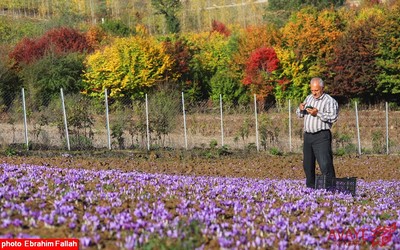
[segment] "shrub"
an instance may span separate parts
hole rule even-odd
[[[77,135],[70,137],[70,146],[71,150],[89,150],[93,149],[93,146],[92,139],[85,136],[80,135]],[[65,148],[67,145],[67,143],[64,139],[64,143],[63,144]]]
[[[84,67],[83,63],[84,57],[82,54],[74,53],[67,54],[69,55],[58,56],[54,54],[50,54],[32,64],[25,66],[19,73],[20,77],[24,80],[24,83],[31,96],[34,101],[33,105],[36,110],[41,106],[47,106],[51,100],[60,96],[60,90],[62,87],[65,93],[79,93],[83,86],[81,77]]]
[[[373,131],[372,134],[372,144],[373,150],[372,148],[373,153],[378,153],[376,154],[384,153],[385,151],[386,144],[385,137],[382,132],[383,131]]]
[[[85,35],[71,28],[62,27],[57,29],[53,29],[47,32],[42,36],[36,39],[26,38],[22,39],[14,48],[14,50],[9,54],[10,58],[14,59],[18,65],[23,64],[29,64],[34,62],[42,58],[49,53],[54,53],[58,55],[62,55],[74,52],[82,53],[91,50],[89,43],[86,39]]]
[[[120,149],[124,149],[124,143],[125,141],[123,136],[124,132],[124,125],[121,123],[117,123],[111,126],[111,136],[112,138],[117,140],[117,144],[119,148]]]
[[[168,90],[162,90],[154,93],[151,97],[149,101],[149,112],[150,124],[152,128],[156,135],[156,138],[161,146],[165,147],[165,139],[168,134],[172,132],[176,125],[179,111],[180,111],[180,100],[179,96],[176,91],[169,92]]]
[[[269,149],[269,153],[272,155],[276,155],[279,156],[283,155],[282,151],[280,151],[280,149],[276,147],[272,147]]]
[[[218,141],[216,139],[212,139],[209,144],[209,145],[211,149],[215,149],[217,146],[218,145]]]

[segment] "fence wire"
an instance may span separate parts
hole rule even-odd
[[[0,117],[1,128],[0,135],[1,148],[20,148],[28,150],[86,150],[104,149],[121,150],[167,148],[175,149],[214,148],[256,150],[277,154],[292,152],[297,153],[302,152],[303,120],[296,117],[295,111],[298,104],[289,101],[283,106],[270,107],[266,110],[261,110],[255,101],[240,107],[224,104],[223,97],[219,101],[198,103],[185,102],[185,94],[176,92],[159,92],[147,95],[147,99],[135,100],[128,99],[115,101],[110,98],[99,100],[80,94],[64,93],[64,97],[49,97],[45,100],[34,100],[31,90],[21,90],[21,96],[16,97],[9,107],[4,107]],[[400,152],[399,126],[400,122],[400,112],[396,106],[377,105],[373,107],[358,105],[357,110],[353,103],[341,107],[338,121],[333,127],[333,149],[336,154],[356,154],[360,151],[364,154],[396,154]],[[356,111],[358,110],[359,130],[357,132]],[[62,99],[64,99],[65,114],[64,114]]]

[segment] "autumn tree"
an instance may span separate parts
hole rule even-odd
[[[23,82],[23,86],[28,90],[35,101],[34,108],[38,108],[41,106],[46,106],[51,100],[55,96],[59,97],[60,87],[66,91],[79,92],[82,87],[81,75],[83,72],[83,60],[85,52],[91,51],[91,47],[88,42],[85,35],[72,28],[60,27],[62,28],[52,29],[48,31],[40,37],[36,38],[24,38],[17,44],[9,54],[9,56],[13,63],[13,68],[19,77]]]
[[[373,102],[377,85],[377,78],[379,71],[376,60],[378,53],[378,39],[376,31],[382,24],[381,20],[379,16],[372,15],[366,18],[356,20],[339,41],[338,41],[333,58],[328,63],[330,75],[329,80],[330,84],[329,89],[333,95],[345,98],[347,101],[353,98],[359,98],[364,101]]]
[[[282,30],[282,43],[275,47],[282,66],[279,79],[285,79],[283,87],[278,94],[281,101],[285,97],[289,97],[297,100],[301,100],[308,94],[309,90],[308,86],[311,78],[317,76],[323,77],[328,70],[327,66],[327,62],[334,54],[337,40],[341,37],[346,28],[345,12],[341,10],[339,11],[331,9],[327,9],[319,11],[315,8],[308,7],[301,10],[292,16],[290,20]],[[282,93],[283,90],[289,93]]]
[[[33,39],[29,38],[23,38],[14,48],[14,49],[10,54],[10,58],[15,60],[17,64],[19,64],[23,63],[28,64],[44,56],[44,55],[46,49],[46,45],[41,44]]]
[[[248,60],[246,65],[245,76],[242,82],[246,85],[250,85],[253,94],[257,94],[259,100],[267,101],[268,98],[272,96],[275,83],[271,75],[274,71],[278,69],[279,65],[279,60],[274,49],[272,48],[262,47],[255,50],[250,56]]]
[[[35,39],[33,38],[24,38],[15,46],[13,50],[10,54],[10,58],[14,59],[17,64],[22,64],[20,63],[28,64],[40,59],[45,56],[46,53],[54,53],[60,55],[73,52],[77,52],[82,53],[86,51],[90,51],[91,49],[85,35],[81,33],[74,29],[65,27],[50,30],[40,37]]]
[[[226,36],[230,36],[231,32],[226,26],[226,25],[221,22],[217,21],[218,20],[213,20],[212,23],[212,28],[211,32],[217,32]]]
[[[282,30],[282,38],[283,46],[291,49],[295,52],[298,59],[308,57],[317,63],[323,69],[326,59],[332,55],[334,46],[336,41],[341,35],[345,28],[345,20],[343,20],[340,12],[333,10],[327,10],[319,11],[314,8],[304,8],[291,17],[290,21],[285,26]]]
[[[80,32],[75,29],[66,27],[59,28],[53,29],[45,33],[43,37],[38,40],[46,40],[48,41],[47,45],[47,49],[52,49],[53,52],[60,54],[71,52],[77,52],[82,53],[91,49],[86,38],[85,34]],[[44,44],[46,43],[41,41],[39,43]]]
[[[149,89],[157,84],[168,80],[166,72],[170,70],[173,62],[170,56],[166,53],[166,49],[161,42],[159,42],[153,37],[141,35],[137,35],[129,38],[117,38],[111,45],[88,56],[86,62],[86,73],[84,74],[85,92],[92,96],[104,96],[104,89],[108,89],[111,98],[118,99],[136,97],[142,97]]]
[[[230,68],[233,73],[237,74],[238,78],[243,79],[247,61],[253,51],[261,47],[275,47],[279,42],[280,44],[281,35],[278,29],[271,25],[260,25],[258,26],[251,26],[245,29],[240,30],[237,38],[238,42],[237,49],[233,52],[232,59],[232,63],[230,64]]]
[[[85,34],[87,43],[88,43],[88,46],[94,50],[100,48],[102,43],[105,41],[106,41],[107,37],[108,37],[106,33],[101,27],[95,25],[91,25],[88,30]]]
[[[191,72],[190,63],[192,59],[194,51],[190,48],[187,41],[183,38],[179,38],[175,40],[173,39],[168,39],[164,42],[164,46],[167,54],[171,57],[172,63],[170,69],[172,69],[166,73],[171,75],[168,78],[173,79],[183,84],[191,80]]]

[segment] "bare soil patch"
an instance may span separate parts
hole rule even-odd
[[[133,171],[184,175],[217,176],[280,179],[305,179],[302,167],[302,154],[289,154],[280,156],[270,155],[264,152],[254,153],[232,152],[228,155],[215,155],[218,153],[208,151],[207,153],[190,151],[168,151],[134,152],[122,151],[118,152],[105,151],[99,152],[68,154],[41,152],[34,155],[12,156],[13,157],[1,156],[0,161],[11,164],[26,164],[41,165],[65,168],[81,168],[94,170],[115,169],[128,172]],[[400,155],[346,155],[333,157],[337,177],[356,177],[365,181],[386,180],[400,180]],[[317,165],[317,173],[320,171]]]

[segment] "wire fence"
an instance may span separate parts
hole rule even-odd
[[[0,143],[3,149],[17,148],[27,150],[93,150],[97,149],[120,150],[168,148],[174,149],[215,148],[265,151],[274,154],[302,152],[303,120],[296,117],[295,111],[298,104],[289,101],[283,106],[270,107],[267,111],[261,110],[255,99],[247,106],[235,107],[224,103],[224,97],[220,96],[219,102],[194,103],[186,104],[185,93],[167,93],[163,92],[146,95],[142,101],[113,101],[109,97],[106,89],[104,93],[105,99],[99,101],[82,94],[64,94],[62,88],[58,97],[52,97],[47,105],[36,105],[44,101],[32,98],[28,91],[21,89],[21,95],[7,108],[3,108],[0,118],[1,129],[0,136]],[[333,149],[336,154],[398,154],[400,150],[399,130],[400,112],[395,105],[385,103],[371,107],[359,105],[355,102],[341,107],[338,121],[333,128]]]

